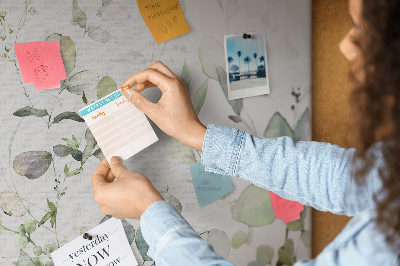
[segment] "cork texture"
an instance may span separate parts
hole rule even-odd
[[[313,124],[312,132],[314,141],[327,142],[349,148],[353,146],[349,136],[350,115],[349,96],[351,89],[351,85],[348,79],[348,73],[350,64],[341,53],[339,49],[339,43],[351,28],[351,19],[348,13],[348,2],[344,0],[330,1],[332,0],[314,0],[312,6],[313,10],[312,27],[313,38],[312,42],[313,48],[312,58],[313,62],[312,80],[313,90],[312,98],[313,112],[312,120]],[[316,257],[323,249],[328,244],[337,236],[349,220],[348,217],[313,210],[312,222],[313,226],[312,249],[312,256]]]

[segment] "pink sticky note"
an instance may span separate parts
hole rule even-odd
[[[274,212],[276,218],[281,219],[286,223],[292,222],[299,219],[300,217],[300,212],[304,210],[304,206],[300,203],[294,201],[290,201],[283,198],[277,195],[270,191],[270,196]]]
[[[16,43],[14,47],[15,53],[17,57],[22,76],[25,83],[33,83],[36,90],[51,89],[60,87],[60,81],[66,79],[66,74],[60,51],[60,41],[40,41],[38,42]]]

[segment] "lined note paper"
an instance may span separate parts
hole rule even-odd
[[[144,113],[139,110],[119,91],[116,91],[79,111],[86,122],[98,143],[105,157],[109,161],[112,156],[117,156],[124,160],[132,156],[157,141],[158,139]]]

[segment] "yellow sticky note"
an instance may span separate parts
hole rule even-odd
[[[139,10],[146,24],[153,36],[156,42],[160,43],[185,34],[191,31],[186,21],[180,6],[178,0],[137,0]]]

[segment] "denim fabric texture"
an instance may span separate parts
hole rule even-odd
[[[202,163],[209,171],[241,178],[273,192],[286,199],[296,201],[319,210],[350,216],[354,216],[343,230],[321,253],[315,260],[300,260],[294,265],[397,265],[398,251],[393,250],[386,244],[384,235],[380,233],[374,221],[375,214],[373,196],[382,186],[377,170],[382,164],[379,155],[379,143],[372,149],[378,156],[375,167],[369,175],[364,185],[359,187],[351,177],[354,149],[346,149],[326,143],[312,142],[295,142],[288,137],[266,139],[252,136],[240,130],[209,124],[203,144]],[[164,201],[156,201],[143,214],[140,220],[143,236],[150,247],[148,255],[154,259],[158,265],[233,265],[213,251],[212,247],[197,234],[186,221],[171,205]]]

